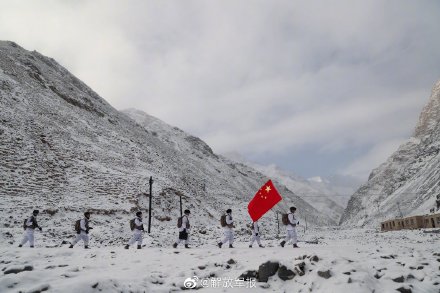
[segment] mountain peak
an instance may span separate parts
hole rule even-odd
[[[434,86],[432,90],[430,98],[427,104],[423,109],[420,116],[418,123],[415,130],[415,137],[420,138],[424,138],[422,137],[428,135],[437,128],[440,121],[440,79]]]

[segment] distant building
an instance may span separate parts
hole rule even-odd
[[[406,229],[434,228],[440,228],[440,213],[436,214],[433,214],[421,216],[414,216],[403,218],[388,220],[381,223],[381,231],[390,231]]]

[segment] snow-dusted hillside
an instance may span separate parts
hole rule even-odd
[[[153,234],[149,246],[169,246],[176,236],[175,220],[179,213],[178,205],[180,194],[184,200],[184,207],[192,210],[195,246],[204,238],[213,240],[221,236],[218,220],[224,209],[231,207],[237,222],[237,232],[244,235],[247,231],[245,226],[249,221],[247,202],[268,178],[249,167],[236,163],[217,155],[202,141],[151,117],[141,125],[112,107],[92,90],[52,59],[43,56],[37,52],[29,52],[11,42],[0,42],[0,197],[1,236],[12,244],[17,240],[12,235],[22,234],[21,221],[35,208],[41,209],[40,222],[44,229],[38,239],[56,243],[70,239],[73,234],[73,223],[86,210],[92,211],[92,245],[122,244],[129,235],[128,223],[135,211],[148,209],[148,178],[153,176],[153,230],[162,235]],[[279,183],[274,182],[285,199],[276,209],[283,209],[292,204],[297,205],[300,218],[306,213],[308,222],[317,225],[327,225],[335,222],[311,206]],[[269,213],[262,222],[262,228],[272,233],[276,230],[275,213]]]
[[[370,174],[368,182],[361,186],[350,200],[342,218],[341,223],[345,225],[368,226],[376,225],[382,220],[400,216],[404,216],[428,213],[434,205],[436,197],[440,192],[440,81],[435,84],[429,101],[422,112],[413,137],[403,144],[399,148],[388,160]]]

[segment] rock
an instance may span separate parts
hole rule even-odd
[[[332,276],[330,272],[330,270],[326,270],[328,271],[319,271],[317,272],[319,276],[323,278],[328,279]]]
[[[343,272],[343,274],[350,275],[351,275],[351,272]]]
[[[379,273],[377,273],[373,276],[377,279],[379,279],[383,276],[379,275]]]
[[[404,277],[402,276],[394,279],[391,279],[395,282],[402,283],[404,282]]]
[[[412,290],[409,288],[401,287],[397,289],[396,290],[402,293],[412,293]]]
[[[270,288],[270,284],[268,283],[262,283],[264,284],[260,284],[259,287],[265,289],[266,289]]]
[[[381,258],[386,259],[393,259],[396,257],[394,255],[390,255],[388,256],[380,256]]]
[[[96,289],[99,284],[98,282],[94,284],[91,286],[91,287],[95,289],[95,287]]]
[[[207,267],[205,266],[199,266],[197,267],[201,270],[203,270]]]
[[[278,277],[282,280],[284,281],[293,279],[295,277],[295,273],[291,270],[286,268],[286,266],[280,266],[278,270]]]
[[[20,273],[24,271],[32,271],[33,269],[33,267],[31,266],[25,266],[23,267],[17,267],[5,270],[4,272],[5,276],[7,274],[11,274],[11,273],[15,274]]]
[[[275,274],[279,268],[279,263],[277,262],[271,262],[269,261],[261,265],[260,266],[258,272],[258,281],[261,282],[267,282],[270,276],[276,275]]]
[[[352,279],[349,277],[347,281],[347,283],[352,283]]]
[[[238,279],[243,279],[247,281],[253,279],[257,279],[258,277],[258,272],[254,270],[249,270],[239,276]]]
[[[45,269],[53,269],[57,267],[53,265],[52,265],[45,267]]]
[[[236,261],[232,259],[229,259],[227,262],[227,264],[233,265],[231,264],[236,264]]]
[[[319,262],[319,257],[315,255],[311,257],[310,260],[314,262]]]
[[[305,273],[305,264],[306,263],[302,262],[298,264],[296,264],[294,269],[295,273],[299,275],[299,276],[303,276]]]
[[[419,266],[418,265],[417,270],[421,270],[425,267],[423,266]]]

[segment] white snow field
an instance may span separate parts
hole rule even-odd
[[[383,233],[373,230],[360,229],[344,230],[333,228],[318,230],[308,230],[306,234],[299,233],[300,240],[318,239],[318,244],[299,243],[300,248],[296,249],[289,245],[283,248],[279,247],[277,239],[262,241],[266,248],[249,248],[246,238],[239,239],[233,249],[225,248],[220,249],[214,245],[217,239],[207,240],[199,246],[191,249],[164,247],[149,247],[150,238],[144,240],[143,250],[132,249],[126,250],[121,247],[92,247],[87,251],[79,244],[70,250],[68,246],[47,248],[37,239],[36,248],[32,249],[28,247],[20,248],[2,242],[0,249],[0,292],[170,292],[186,290],[185,281],[187,286],[195,284],[198,291],[205,292],[422,292],[440,292],[440,264],[439,233],[426,233],[422,230],[389,232]],[[259,280],[251,279],[246,280],[239,278],[243,273],[254,270],[258,272]],[[269,261],[274,263],[260,268],[262,264]],[[161,238],[161,231],[151,236]]]

